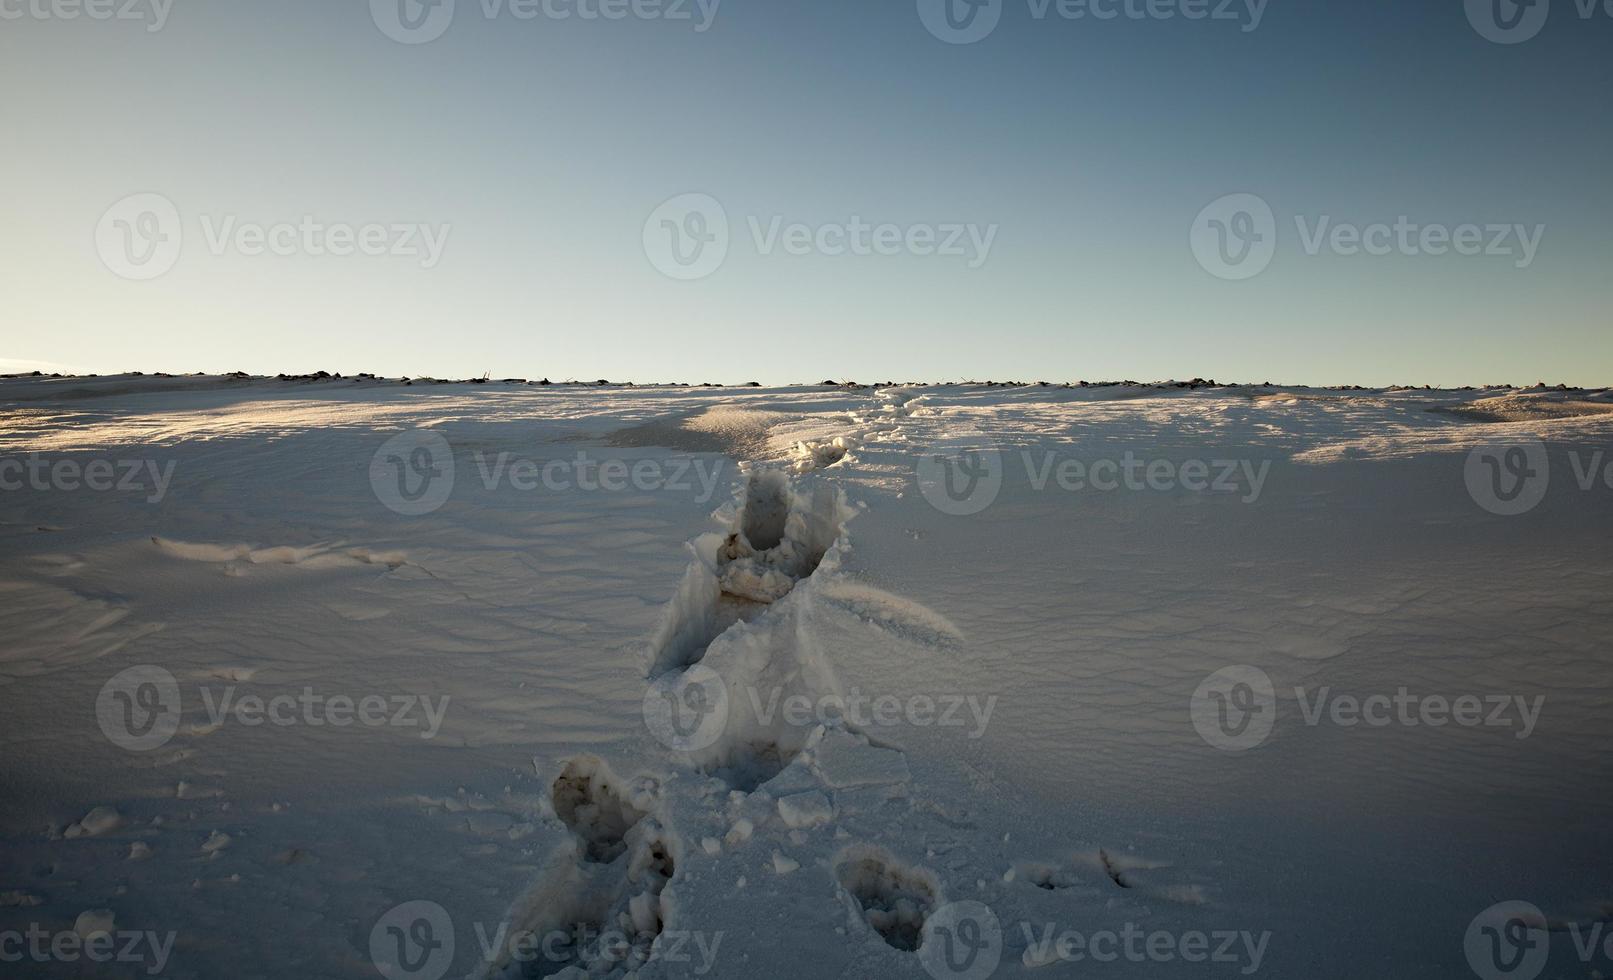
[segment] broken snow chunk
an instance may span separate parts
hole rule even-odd
[[[634,896],[629,901],[628,911],[634,929],[638,934],[652,936],[659,934],[661,927],[659,896],[646,890]]]
[[[865,739],[845,732],[833,732],[826,736],[815,751],[817,769],[829,787],[837,789],[907,782],[911,777],[903,754],[896,750],[879,748],[869,745]]]
[[[232,839],[229,835],[215,829],[201,847],[202,853],[215,854],[229,845]]]
[[[776,850],[772,853],[772,861],[775,872],[780,875],[792,873],[800,868],[800,863]]]
[[[833,807],[826,795],[819,791],[813,790],[784,797],[778,801],[777,807],[781,817],[787,826],[793,829],[809,828],[825,824],[833,818]]]
[[[798,754],[781,771],[766,782],[766,790],[775,800],[822,787],[821,780],[811,769],[808,759]]]
[[[754,825],[749,818],[741,818],[735,822],[726,835],[726,841],[731,845],[741,844],[749,840],[754,830]]]
[[[151,847],[146,843],[142,841],[136,841],[131,843],[129,854],[127,856],[126,860],[144,860],[150,857],[152,853]]]
[[[502,834],[509,834],[515,823],[515,818],[509,814],[493,811],[470,812],[466,818],[468,828],[472,833],[489,835]]]
[[[83,911],[77,918],[74,925],[74,931],[81,939],[88,939],[100,935],[111,935],[115,928],[115,918],[112,910],[103,908]]]
[[[714,856],[718,855],[721,851],[722,846],[720,841],[713,837],[704,837],[701,842],[702,849],[709,855]]]
[[[9,890],[0,893],[0,908],[30,907],[42,904],[42,900],[36,896],[20,890]]]
[[[805,473],[835,465],[845,459],[849,451],[856,448],[859,444],[856,436],[842,435],[826,441],[816,440],[797,441],[793,448],[794,459],[791,465],[792,471],[798,474]]]
[[[97,806],[77,822],[69,826],[64,833],[65,838],[74,838],[100,835],[119,828],[124,824],[123,818],[114,808],[107,806]]]
[[[1202,905],[1207,904],[1208,899],[1202,886],[1197,884],[1179,884],[1167,886],[1159,891],[1160,896],[1170,901],[1188,905]]]
[[[108,806],[97,806],[78,821],[65,829],[64,836],[69,839],[80,837],[97,836],[121,828],[125,822],[121,815],[113,808]]]

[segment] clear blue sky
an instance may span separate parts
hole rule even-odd
[[[532,20],[460,0],[440,38],[403,45],[382,30],[390,0],[177,0],[156,32],[154,0],[134,0],[146,21],[61,19],[44,0],[0,0],[4,221],[0,226],[0,358],[96,370],[318,371],[702,381],[1177,378],[1324,383],[1613,383],[1613,17],[1552,0],[1547,24],[1523,44],[1491,44],[1472,24],[1462,0],[1271,0],[1254,30],[1245,0],[1227,5],[1235,20],[1137,19],[1124,15],[1102,19],[1036,15],[1041,0],[1001,0],[996,29],[975,44],[947,44],[927,30],[915,0],[725,0],[704,32],[695,0],[691,20],[555,18],[550,12],[598,9],[600,0],[554,0]],[[1324,214],[1334,222],[1544,226],[1531,264],[1519,255],[1308,254],[1295,218],[1313,228]],[[762,254],[750,228],[794,223],[997,226],[986,261],[943,255]],[[298,224],[305,214],[321,225],[449,225],[439,262],[393,255],[258,254],[209,243],[220,224]],[[1203,269],[1188,241],[1200,210],[1233,191],[1259,195],[1275,214],[1275,254],[1259,276],[1228,282]],[[662,274],[646,254],[646,224],[664,201],[690,191],[720,201],[731,229],[727,257],[710,276],[686,282]],[[109,270],[97,224],[114,204],[135,193],[157,193],[174,204],[183,234],[170,270],[146,282]]]

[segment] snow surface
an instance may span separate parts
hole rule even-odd
[[[132,462],[138,489],[32,488],[0,491],[0,931],[174,933],[162,975],[180,977],[544,976],[935,977],[939,918],[978,901],[1002,924],[1000,976],[1246,976],[1251,962],[1052,962],[1042,930],[1266,933],[1258,976],[1469,977],[1463,931],[1494,902],[1528,900],[1554,921],[1603,921],[1613,900],[1608,638],[1613,635],[1613,487],[1578,488],[1569,463],[1610,446],[1607,392],[984,386],[740,390],[126,377],[0,379],[0,460]],[[1532,728],[1308,725],[1296,689],[1545,698]],[[1276,726],[1257,748],[1223,752],[1197,732],[1188,707],[1204,678],[1232,664],[1260,667],[1277,690]],[[1239,461],[1234,491],[1037,489],[1041,461],[1115,459]],[[1553,459],[1549,492],[1529,513],[1500,516],[1477,504],[1464,475],[1474,447],[1540,438]],[[383,443],[420,429],[447,440],[455,485],[441,506],[413,517],[388,508],[374,479]],[[177,725],[156,747],[132,750],[107,735],[104,688],[125,670],[150,665],[171,673],[180,692]],[[944,513],[920,483],[926,453],[963,444],[1001,451],[1002,490],[977,514]],[[512,460],[570,469],[578,459],[686,467],[682,489],[521,487]],[[395,724],[279,723],[216,711],[222,698],[382,697]],[[444,911],[451,947],[416,973],[386,959],[424,908]],[[147,976],[152,962],[93,964],[58,959],[0,966],[6,976]],[[837,707],[877,695],[930,706],[891,721],[845,719]],[[581,926],[595,937],[532,959],[519,940]],[[1569,942],[1556,934],[1549,976],[1591,976]]]

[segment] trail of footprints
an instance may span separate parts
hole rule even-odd
[[[506,961],[489,973],[501,980],[520,980],[564,974],[569,977],[631,975],[651,959],[666,916],[661,895],[676,874],[680,842],[668,835],[655,814],[659,787],[648,777],[630,785],[615,778],[601,759],[584,755],[569,760],[550,788],[554,812],[575,838],[575,852],[550,871],[510,916],[515,930],[536,933],[559,928],[584,937],[614,930],[629,938],[630,950],[601,948],[598,939],[569,946],[567,956],[517,964]],[[650,646],[650,679],[698,665],[717,638],[737,624],[756,621],[816,570],[844,528],[838,491],[820,483],[809,503],[797,500],[788,471],[760,468],[750,473],[734,528],[714,544],[714,562],[692,562],[664,625]],[[925,923],[941,901],[941,885],[932,871],[904,865],[882,849],[863,844],[846,849],[834,867],[836,881],[873,931],[894,949],[914,953],[923,943]],[[724,744],[720,762],[700,767],[738,792],[751,793],[785,769],[795,756],[772,741]],[[1024,882],[1049,892],[1077,886],[1073,873],[1046,864],[1021,865]],[[1101,849],[1090,863],[1117,888],[1132,888],[1124,870]]]
[[[513,935],[543,935],[558,929],[577,937],[599,937],[612,930],[628,938],[630,949],[606,948],[600,938],[549,948],[543,957],[518,962],[508,950],[488,975],[507,980],[556,976],[630,975],[649,960],[664,925],[663,891],[676,874],[678,842],[668,836],[654,813],[658,787],[649,778],[629,787],[613,776],[603,761],[590,755],[569,759],[549,790],[555,815],[575,837],[574,853],[550,869],[510,915]],[[715,639],[737,623],[754,621],[816,569],[840,532],[838,493],[822,486],[806,511],[797,511],[788,473],[765,469],[750,473],[735,527],[715,548],[716,588],[701,579],[700,562],[692,566],[667,623],[652,646],[652,677],[698,664]],[[789,761],[775,743],[728,745],[724,763],[706,769],[735,790],[749,793],[781,771]]]

